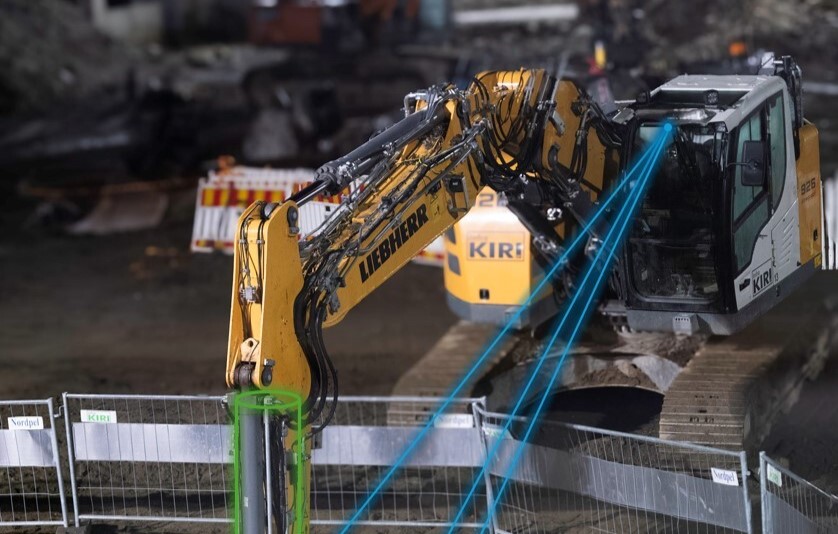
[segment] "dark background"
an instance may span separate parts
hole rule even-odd
[[[656,0],[580,2],[578,20],[460,27],[448,19],[427,28],[400,20],[359,28],[346,13],[314,44],[268,44],[251,29],[252,5],[244,0],[79,1],[53,0],[2,0],[0,7],[0,398],[41,398],[67,391],[89,393],[222,393],[232,265],[227,255],[191,255],[189,246],[196,180],[222,155],[231,154],[244,164],[312,167],[346,151],[397,117],[406,90],[470,75],[481,69],[555,64],[566,52],[570,69],[585,75],[595,38],[607,40],[611,65],[608,75],[617,97],[626,97],[682,71],[730,66],[729,44],[741,40],[750,54],[765,50],[794,55],[804,72],[807,116],[820,128],[823,178],[834,175],[838,161],[838,70],[838,2],[787,0],[721,1]],[[389,394],[396,379],[431,347],[456,320],[445,304],[440,270],[411,264],[326,334],[346,394]],[[797,472],[835,488],[838,362],[831,360],[820,378],[805,389],[796,409],[783,419],[765,446],[788,460]],[[151,229],[103,235],[69,235],[66,228],[89,213],[109,186],[135,183],[161,183],[168,202],[164,217]],[[157,24],[141,24],[104,31],[95,7],[158,10]],[[454,11],[525,3],[454,0]],[[335,105],[334,87],[354,84],[361,88]],[[268,139],[294,150],[260,150],[253,144]],[[824,288],[836,288],[831,272],[818,277]],[[277,89],[287,90],[292,102],[277,101]]]

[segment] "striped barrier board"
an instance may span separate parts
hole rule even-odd
[[[315,175],[314,170],[305,168],[287,169],[267,169],[239,166],[233,166],[210,172],[207,178],[201,180],[198,187],[191,245],[191,252],[208,253],[218,251],[233,254],[237,221],[244,210],[255,201],[282,202],[312,182]],[[332,213],[351,189],[340,194],[320,196],[300,208],[300,237],[313,235],[326,218]],[[441,237],[416,256],[415,262],[442,267],[444,258],[444,247]]]
[[[234,237],[237,221],[243,211],[255,201],[282,202],[314,179],[314,171],[310,169],[262,169],[236,166],[210,172],[208,177],[201,180],[198,187],[191,245],[192,252],[207,252],[220,251],[230,254],[234,252]],[[307,224],[311,222],[311,217],[302,216],[301,229],[305,233]],[[339,198],[334,201],[335,206],[340,200]]]
[[[445,248],[443,238],[440,236],[432,242],[415,256],[413,260],[416,263],[438,267],[443,267],[445,259]]]

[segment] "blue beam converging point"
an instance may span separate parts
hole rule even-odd
[[[552,279],[558,270],[563,268],[571,254],[577,249],[594,226],[620,195],[619,192],[629,183],[640,168],[645,165],[652,155],[647,150],[614,188],[608,197],[580,230],[569,245],[520,306],[516,312],[496,335],[453,388],[423,426],[412,439],[410,443],[390,467],[341,529],[340,534],[348,533],[400,468],[406,462],[435,426],[437,418],[446,411],[460,394],[465,386],[484,365],[493,351],[532,302]]]
[[[524,437],[518,445],[511,461],[504,472],[502,485],[494,497],[479,534],[486,532],[511,478],[517,469],[528,442],[550,397],[550,392],[570,351],[602,284],[605,274],[610,271],[609,266],[631,220],[631,216],[654,172],[663,148],[673,129],[672,125],[668,122],[663,125],[663,132],[653,145],[655,156],[652,160],[652,165],[647,166],[641,179],[627,202],[631,206],[623,217],[623,211],[617,219],[623,218],[619,223],[615,222],[613,228],[619,227],[614,245],[604,243],[596,258],[592,262],[589,273],[594,270],[600,254],[607,251],[607,256],[596,280],[589,290],[584,288],[588,297],[579,314],[575,325],[535,410],[531,416]],[[494,447],[499,446],[507,432],[501,433]],[[505,428],[506,431],[513,420],[510,416]],[[568,316],[573,306],[573,302],[567,309]],[[493,457],[487,456],[486,463],[491,461]],[[583,290],[581,286],[576,294],[581,294]]]
[[[534,369],[530,371],[528,380],[519,393],[517,400],[499,435],[506,435],[515,417],[519,414],[547,359],[548,354],[557,340],[571,314],[575,305],[585,292],[589,280],[596,270],[601,257],[612,242],[608,261],[619,244],[621,235],[613,236],[619,221],[628,220],[634,207],[632,199],[636,200],[655,164],[658,155],[665,141],[664,136],[659,136],[639,160],[644,162],[640,180],[625,201],[607,234],[600,249],[591,261],[590,266],[577,290],[558,321],[547,344],[542,351]],[[499,438],[487,453],[484,464],[474,478],[471,486],[448,530],[449,534],[454,532],[471,504],[471,500],[482,483],[487,469],[499,450],[503,440]],[[565,346],[566,352],[574,341],[570,340]],[[607,272],[606,265],[602,265],[602,272]],[[561,362],[557,365],[556,370],[561,369]],[[589,298],[587,308],[593,299]],[[586,315],[587,309],[580,316]],[[653,157],[645,157],[652,153]],[[616,243],[612,237],[617,237]]]

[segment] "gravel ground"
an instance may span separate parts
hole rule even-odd
[[[191,227],[187,222],[176,222],[152,231],[96,238],[78,238],[30,233],[14,229],[23,213],[5,212],[0,221],[0,348],[0,362],[6,371],[0,375],[0,392],[3,398],[45,397],[66,391],[92,393],[223,393],[231,275],[231,258],[219,255],[192,255],[187,251]],[[424,354],[455,320],[445,303],[440,271],[429,267],[410,265],[358,307],[344,322],[326,332],[326,341],[339,370],[344,394],[387,394],[398,376]]]
[[[0,216],[0,348],[0,399],[46,398],[66,391],[80,393],[223,394],[228,322],[231,258],[219,255],[192,255],[188,252],[191,224],[182,217],[154,231],[96,238],[74,238],[16,230],[26,211],[5,209]],[[455,320],[445,303],[440,270],[411,264],[362,304],[344,322],[326,332],[326,341],[341,376],[341,392],[350,395],[388,395],[397,378],[427,351]],[[191,532],[200,533],[229,532],[229,527],[164,523],[96,525],[92,532]],[[55,532],[48,529],[24,529],[28,532]]]

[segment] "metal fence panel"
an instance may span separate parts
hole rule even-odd
[[[233,487],[230,482],[232,456],[230,419],[225,397],[192,396],[86,395],[64,394],[63,398],[76,525],[82,520],[99,519],[115,519],[141,521],[177,521],[222,523],[231,521]]]
[[[744,454],[573,425],[546,422],[541,424],[525,448],[520,461],[500,502],[494,521],[497,532],[552,532],[580,528],[603,532],[751,532],[750,506],[746,485],[747,471]],[[525,418],[516,418],[511,421],[510,432],[502,435],[503,426],[510,420],[509,415],[486,413],[483,428],[487,446],[491,451],[498,439],[502,440],[490,468],[491,492],[497,495],[514,453],[522,445],[518,438],[525,433]]]
[[[422,397],[345,397],[340,400],[333,422],[323,431],[322,446],[313,451],[311,525],[340,525],[346,523],[425,423],[442,400]],[[473,408],[479,401],[463,399],[454,401],[445,415],[439,418],[425,441],[390,480],[386,488],[355,524],[360,525],[415,527],[444,527],[453,525],[452,521],[483,461],[484,455]],[[480,508],[455,524],[460,527],[476,527],[479,513],[485,513],[485,488],[482,484],[474,499],[483,504]]]
[[[416,427],[329,426],[324,429],[321,447],[313,451],[312,462],[316,465],[377,466],[392,466],[411,442],[416,433]],[[434,428],[422,446],[410,457],[404,466],[421,467],[479,467],[483,462],[482,448],[479,447],[479,430],[475,427],[470,428]]]
[[[492,524],[497,532],[602,531],[606,532],[661,531],[750,532],[750,511],[747,493],[744,453],[735,453],[590,428],[546,422],[530,442]],[[231,425],[225,397],[108,395],[63,395],[76,520],[113,519],[145,521],[230,522],[233,508]],[[520,437],[525,419],[512,419],[511,434],[502,435],[500,430],[510,416],[485,412],[481,400],[454,400],[444,416],[439,418],[424,440],[355,524],[379,527],[480,527]],[[431,416],[442,400],[422,397],[342,397],[336,408],[335,417],[312,449],[311,525],[332,526],[345,524]],[[483,479],[469,492],[490,448],[499,439],[504,440]],[[453,523],[463,500],[469,499],[467,512]]]
[[[200,463],[213,464],[230,463],[231,437],[231,429],[230,425],[214,424],[152,424],[118,423],[113,425],[96,423],[73,422],[72,429],[77,461]]]
[[[838,498],[818,488],[768,457],[765,453],[760,453],[760,476],[763,529],[763,534],[797,533],[808,534],[838,533]]]
[[[55,420],[52,399],[27,401],[0,401],[0,526],[49,525],[67,525],[67,513],[59,455],[54,424]]]

